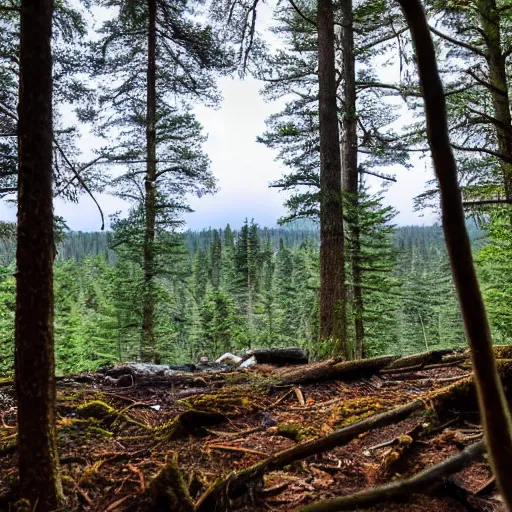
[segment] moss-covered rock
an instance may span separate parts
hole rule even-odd
[[[275,428],[275,434],[282,436],[297,442],[301,442],[315,436],[316,432],[312,428],[306,427],[298,423],[279,423]]]
[[[93,418],[99,420],[103,420],[112,417],[116,412],[116,410],[105,402],[98,400],[92,400],[94,401],[87,402],[77,407],[77,413],[80,417],[85,418]]]

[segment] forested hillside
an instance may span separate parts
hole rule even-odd
[[[512,360],[512,342],[512,73],[512,1],[348,0],[0,0],[0,198],[17,205],[16,223],[0,222],[0,375],[0,510],[41,512],[98,510],[212,512],[271,510],[310,512],[342,510],[512,510],[512,416],[510,412]],[[255,213],[232,177],[257,178],[267,167],[258,150],[270,152],[277,163],[267,185],[284,191],[286,212],[276,228],[264,228],[247,219],[243,225],[183,233],[184,216],[201,197],[229,186],[249,220]],[[443,226],[395,228],[397,201],[383,193],[407,167],[418,182],[420,165],[435,176],[413,200],[418,209],[435,208]],[[104,227],[110,213],[109,233],[69,233],[53,199],[77,203],[83,193],[95,204]],[[239,84],[248,76],[261,82],[260,96],[274,105],[257,124],[244,94],[232,112],[223,101],[223,83]],[[109,196],[121,200],[124,210],[103,212],[101,203]],[[246,353],[229,364],[210,362],[226,351]],[[246,148],[242,126],[258,126]],[[216,153],[216,144],[229,126],[228,144]],[[204,131],[212,107],[223,114]],[[226,219],[236,218],[230,204],[220,204]],[[221,169],[231,172],[231,178],[218,181]],[[402,182],[394,189],[408,195],[408,186]],[[253,194],[249,179],[241,187]]]
[[[227,351],[242,351],[248,348],[300,346],[308,349],[314,358],[327,356],[331,347],[318,344],[319,231],[313,222],[297,222],[281,228],[261,228],[251,221],[238,229],[210,229],[197,232],[187,231],[172,243],[172,259],[162,262],[162,276],[158,278],[157,313],[157,344],[160,360],[169,364],[196,361],[204,354],[212,360]],[[55,268],[56,322],[55,326],[57,367],[60,374],[96,368],[119,361],[138,359],[141,314],[140,293],[140,269],[125,250],[113,248],[116,233],[68,232],[59,244]],[[370,274],[364,292],[365,353],[368,357],[385,353],[408,354],[430,349],[462,346],[465,340],[448,264],[442,231],[439,226],[385,228],[378,249],[373,239],[368,252],[375,251],[385,266]],[[5,245],[0,255],[4,264],[1,271],[1,341],[2,371],[9,373],[12,368],[14,293],[12,247]],[[481,250],[487,240],[482,232],[472,224],[468,224],[475,249],[483,254],[490,249]],[[484,282],[494,282],[499,278],[492,269],[485,267]],[[498,322],[495,330],[503,342],[507,339]]]

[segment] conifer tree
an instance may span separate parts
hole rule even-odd
[[[106,92],[101,99],[101,105],[115,112],[102,122],[101,132],[118,130],[111,145],[102,152],[110,161],[122,162],[129,169],[115,181],[120,196],[133,201],[143,221],[143,309],[141,329],[141,356],[145,361],[155,357],[155,281],[158,271],[155,255],[158,243],[158,233],[176,227],[176,215],[188,209],[184,197],[186,193],[202,194],[214,190],[214,180],[208,168],[209,162],[201,150],[203,139],[200,126],[195,120],[184,100],[188,97],[197,96],[216,101],[213,72],[218,69],[225,69],[229,64],[211,27],[191,21],[189,15],[194,7],[191,3],[150,0],[141,4],[132,0],[109,0],[105,5],[118,8],[118,16],[104,24],[96,50],[101,57],[96,60],[96,68],[108,81],[105,85]],[[119,77],[120,85],[111,86],[113,76]],[[140,82],[134,78],[143,74],[147,80]]]
[[[55,410],[56,394],[54,368],[54,338],[53,327],[54,305],[53,283],[54,229],[52,194],[52,62],[51,45],[53,0],[22,0],[20,14],[20,86],[18,132],[18,223],[16,261],[17,273],[15,335],[15,378],[17,401],[17,439],[20,491],[20,498],[25,500],[25,508],[43,512],[58,509],[63,503],[63,496],[56,439]]]

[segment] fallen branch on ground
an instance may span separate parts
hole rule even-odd
[[[301,368],[284,374],[280,380],[280,385],[294,385],[336,379],[357,379],[374,375],[394,361],[399,358],[396,356],[380,356],[371,359],[351,361],[340,361],[335,359]]]
[[[380,487],[359,492],[348,496],[322,501],[298,508],[294,512],[336,512],[344,510],[357,510],[385,502],[403,499],[412,494],[425,492],[440,486],[445,478],[469,465],[485,452],[485,443],[481,441],[470,446],[460,453],[432,467],[427,469],[408,479],[396,482]]]

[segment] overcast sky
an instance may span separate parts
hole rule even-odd
[[[275,160],[275,152],[256,142],[256,137],[265,131],[265,118],[284,107],[282,102],[272,103],[265,102],[259,94],[262,83],[248,77],[244,80],[223,78],[218,82],[224,98],[221,108],[211,109],[199,105],[194,109],[208,136],[205,149],[211,160],[212,170],[218,181],[219,191],[216,195],[191,198],[190,202],[195,212],[185,215],[186,226],[191,229],[214,228],[224,227],[229,222],[233,228],[240,227],[246,218],[255,220],[261,226],[275,227],[278,218],[286,213],[283,207],[284,193],[268,187],[269,183],[279,178],[286,169]],[[425,181],[431,177],[429,160],[415,160],[413,169],[405,170],[401,168],[389,169],[397,178],[397,183],[392,184],[385,193],[386,201],[400,211],[394,222],[399,225],[414,224],[431,224],[437,219],[432,212],[413,213],[413,197],[423,191]],[[55,206],[56,214],[64,217],[71,230],[93,231],[100,229],[101,221],[97,209],[89,197],[83,196],[78,205],[57,200]],[[118,199],[107,195],[98,195],[97,199],[106,216],[120,210],[126,210],[126,205]],[[15,220],[15,208],[0,202],[0,220]],[[85,136],[81,144],[87,157],[95,143],[94,138]],[[368,181],[374,191],[379,189],[381,180],[373,179]],[[268,25],[269,11],[263,13],[262,24]]]

